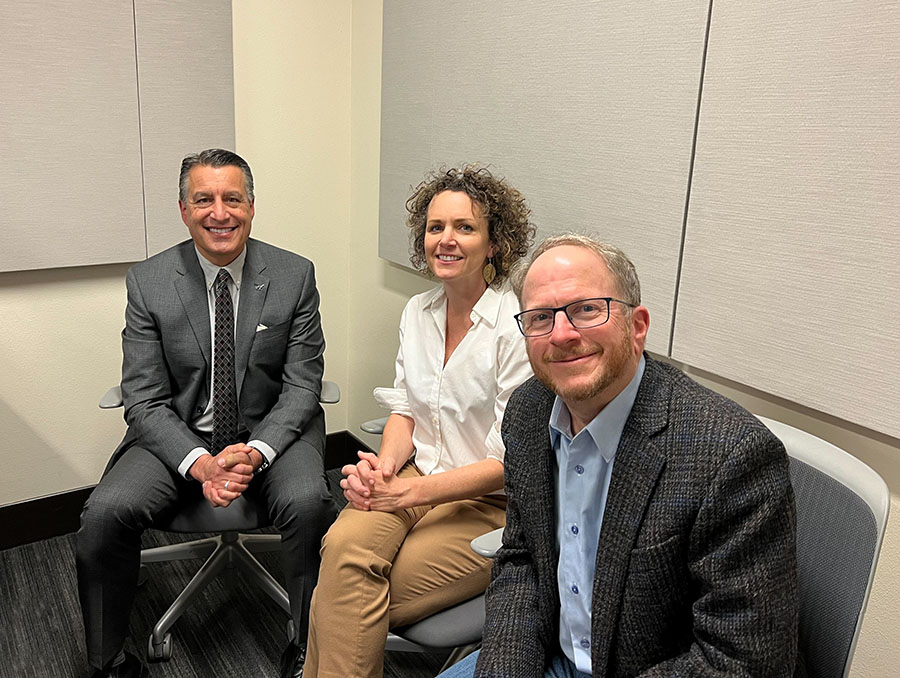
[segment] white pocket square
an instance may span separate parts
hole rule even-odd
[[[268,329],[268,327],[261,323],[256,326],[256,332],[260,332]]]

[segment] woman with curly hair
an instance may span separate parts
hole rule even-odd
[[[440,281],[435,289],[411,298],[402,315],[394,388],[375,389],[375,398],[390,411],[378,455],[360,452],[358,464],[345,466],[341,485],[349,502],[323,540],[320,574],[311,609],[305,678],[381,677],[385,639],[389,628],[407,625],[484,592],[490,577],[490,562],[470,551],[469,540],[505,524],[506,497],[503,493],[503,447],[499,425],[509,396],[532,372],[514,318],[519,303],[505,282],[512,265],[527,253],[535,232],[522,194],[484,168],[467,166],[433,173],[415,189],[407,203],[412,265]]]

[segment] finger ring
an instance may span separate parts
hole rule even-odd
[[[224,484],[224,489],[227,490],[228,490],[228,487],[230,480],[226,480]]]

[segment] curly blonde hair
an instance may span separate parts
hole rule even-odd
[[[487,168],[472,163],[459,168],[441,169],[430,173],[415,189],[405,204],[408,212],[407,225],[410,230],[410,261],[414,268],[421,272],[428,272],[424,243],[428,208],[433,198],[441,192],[452,191],[463,192],[475,202],[488,223],[489,238],[496,250],[492,260],[497,274],[491,285],[498,288],[507,277],[513,265],[527,254],[535,234],[535,226],[530,222],[531,211],[521,193],[500,178],[493,176]]]

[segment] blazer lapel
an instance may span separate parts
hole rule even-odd
[[[537,480],[527,488],[526,500],[521,503],[528,512],[531,523],[529,529],[534,536],[535,544],[547,546],[544,554],[552,560],[551,567],[555,570],[558,558],[556,547],[556,509],[555,500],[556,456],[551,444],[548,424],[554,398],[551,393],[549,400],[540,404],[535,416],[530,419],[535,428],[527,433],[534,442],[530,464],[534,467],[533,477]]]
[[[269,278],[263,275],[267,265],[261,259],[252,240],[247,241],[247,255],[242,276],[235,341],[235,360],[237,395],[239,400],[250,353],[269,288]]]
[[[518,475],[523,479],[521,490],[521,519],[525,535],[538,570],[538,580],[549,584],[538,588],[543,601],[539,608],[548,616],[541,621],[549,628],[555,628],[553,620],[559,613],[559,601],[555,577],[558,561],[558,551],[556,543],[556,502],[555,498],[556,456],[551,444],[548,423],[555,398],[554,394],[533,377],[524,387],[529,394],[529,399],[523,406],[523,411],[529,414],[520,418],[523,423],[522,428],[516,431],[516,445],[527,451],[527,471]]]
[[[592,670],[595,675],[608,675],[612,642],[616,635],[631,551],[635,545],[647,506],[665,465],[665,457],[662,450],[657,449],[653,440],[667,425],[669,400],[667,390],[659,379],[658,369],[648,356],[644,376],[633,407],[625,426],[615,457],[598,547],[593,586],[592,641]]]
[[[176,267],[174,286],[208,369],[211,369],[211,344],[210,321],[208,294],[204,276],[193,245],[193,241],[188,241],[181,247],[181,260]]]

